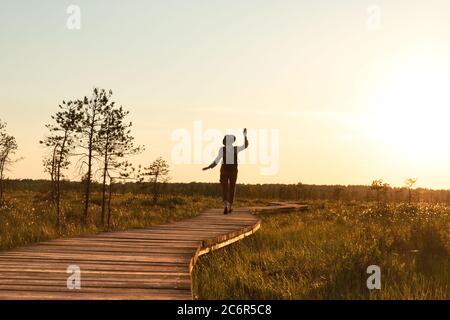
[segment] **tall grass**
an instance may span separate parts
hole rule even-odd
[[[78,193],[72,192],[64,194],[64,199],[62,203],[62,211],[64,215],[61,230],[56,229],[55,211],[45,193],[30,191],[15,191],[10,193],[0,209],[0,250],[4,250],[54,238],[96,233],[111,230],[124,230],[147,227],[193,217],[207,208],[218,206],[218,200],[206,197],[168,196],[163,197],[156,206],[152,206],[148,196],[144,195],[130,194],[117,195],[113,200],[111,225],[109,229],[100,224],[101,199],[100,194],[94,193],[90,208],[90,221],[85,227],[82,223],[82,198]]]
[[[421,204],[415,205],[375,205],[371,203],[357,202],[345,203],[327,202],[321,204],[313,203],[310,211],[294,213],[266,213],[261,215],[263,219],[261,230],[254,235],[228,247],[201,257],[194,269],[194,296],[199,299],[450,299],[450,206]],[[381,290],[367,290],[366,281],[369,276],[365,271],[369,265],[380,265],[382,286]]]

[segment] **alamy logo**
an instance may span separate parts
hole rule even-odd
[[[381,8],[377,5],[372,5],[367,8],[367,16],[368,14],[367,21],[367,26],[368,30],[373,31],[379,30],[381,27]]]
[[[75,265],[69,265],[67,269],[67,273],[71,275],[67,278],[67,288],[71,290],[76,289],[81,289],[81,270],[79,266]]]
[[[380,290],[381,288],[381,270],[379,266],[375,265],[371,265],[366,269],[367,274],[371,274],[368,278],[366,283],[369,290],[373,290],[375,289]]]
[[[66,13],[69,15],[66,22],[66,27],[70,30],[77,30],[81,29],[81,10],[79,6],[77,5],[71,5],[67,7]]]
[[[244,144],[239,139],[242,134],[242,129],[228,129],[224,132],[218,129],[212,128],[204,129],[202,121],[194,121],[192,130],[182,128],[174,130],[171,135],[171,139],[174,144],[171,151],[171,162],[176,165],[187,164],[209,164],[216,157],[218,152],[222,146],[222,141],[225,135],[235,135],[238,139],[234,145]],[[241,164],[246,164],[259,165],[260,175],[274,175],[278,173],[279,169],[279,154],[280,134],[278,129],[258,128],[260,129],[248,129],[249,148],[239,154],[238,162]],[[233,158],[231,155],[227,160]]]

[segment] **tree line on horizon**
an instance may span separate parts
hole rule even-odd
[[[296,201],[327,200],[348,202],[355,201],[362,201],[377,202],[377,191],[370,185],[317,185],[298,183],[296,184],[239,184],[236,194],[237,198]],[[421,188],[392,187],[383,182],[384,188],[378,195],[378,203],[409,203],[420,202],[450,204],[450,190],[437,190]],[[211,197],[220,197],[221,193],[218,183],[192,182],[187,183],[175,182],[158,184],[161,191],[170,196],[187,196],[196,197],[200,196]],[[24,179],[7,181],[9,190],[28,190],[43,193],[47,192],[51,182],[47,180],[39,180]],[[137,181],[124,180],[114,184],[114,192],[118,194],[142,194],[142,185]],[[61,182],[65,190],[73,192],[79,192],[82,182],[65,180]],[[96,192],[101,192],[101,183],[93,182],[92,189]]]
[[[133,136],[131,132],[132,122],[126,121],[129,112],[112,100],[113,93],[104,89],[94,88],[91,96],[61,102],[55,114],[51,116],[51,122],[45,125],[48,131],[44,138],[38,142],[45,147],[47,151],[43,161],[44,171],[50,176],[50,198],[54,206],[56,215],[56,224],[60,227],[62,218],[61,203],[63,181],[67,178],[66,172],[72,163],[78,171],[84,188],[83,193],[83,223],[87,225],[88,221],[93,182],[100,181],[101,188],[101,211],[100,220],[102,225],[110,224],[111,212],[112,189],[114,184],[119,181],[135,181],[152,186],[152,200],[155,205],[157,201],[160,189],[160,182],[168,181],[169,167],[167,161],[159,157],[147,166],[140,165],[136,168],[128,161],[128,157],[139,154],[146,149],[140,145],[135,145]],[[3,201],[4,185],[4,172],[16,161],[12,158],[18,149],[18,145],[14,137],[5,133],[6,124],[0,121],[0,201]]]

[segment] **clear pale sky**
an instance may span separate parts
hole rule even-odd
[[[411,1],[402,0],[290,1],[234,1],[230,0],[178,1],[49,0],[15,1],[0,2],[0,119],[8,123],[8,130],[17,137],[23,159],[8,175],[17,178],[44,178],[41,162],[44,151],[38,143],[45,133],[44,125],[62,100],[89,95],[95,86],[114,90],[116,101],[130,110],[137,142],[146,146],[148,150],[134,161],[145,164],[160,155],[170,160],[173,146],[172,132],[184,128],[192,131],[194,121],[202,121],[203,127],[224,131],[228,128],[279,129],[279,172],[274,175],[261,175],[259,165],[241,164],[239,183],[263,183],[368,184],[374,179],[381,178],[394,185],[402,185],[406,177],[416,177],[422,187],[450,188],[450,2],[446,0]],[[172,181],[218,181],[218,170],[201,172],[201,164],[172,165]],[[67,7],[76,3],[81,9],[81,30],[70,30],[66,27]],[[379,28],[368,28],[371,5],[379,6],[381,15]]]

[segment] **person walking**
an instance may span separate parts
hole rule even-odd
[[[244,145],[240,146],[235,146],[233,145],[237,138],[233,135],[225,135],[223,139],[223,147],[220,149],[216,158],[209,166],[202,169],[203,170],[213,169],[222,159],[222,164],[220,170],[220,181],[222,189],[222,197],[224,205],[224,215],[232,212],[232,207],[234,199],[238,169],[238,153],[246,149],[249,144],[247,137],[247,129],[243,129],[244,140],[245,138]]]

